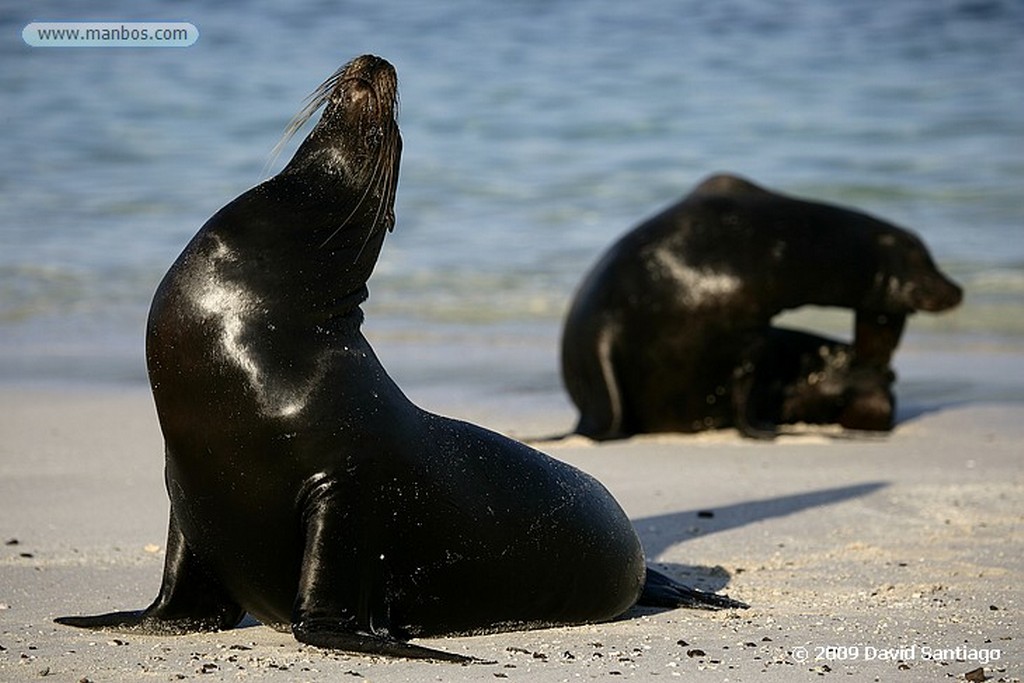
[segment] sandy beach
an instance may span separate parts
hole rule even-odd
[[[817,2],[642,3],[321,2],[179,3],[115,0],[70,11],[71,3],[5,3],[0,164],[0,681],[120,682],[125,681],[660,681],[1022,681],[1024,675],[1024,214],[1023,1]],[[144,368],[147,313],[160,280],[201,225],[234,198],[284,168],[307,133],[274,150],[293,115],[338,67],[362,53],[379,54],[398,69],[402,149],[395,214],[370,286],[363,331],[397,384],[420,406],[522,439],[594,475],[610,489],[633,520],[651,562],[673,577],[751,604],[746,611],[633,610],[613,623],[428,641],[426,645],[482,660],[469,666],[359,656],[311,648],[251,620],[225,632],[175,638],[85,631],[55,624],[54,617],[145,608],[160,587],[168,514],[161,435]],[[769,443],[744,440],[733,431],[641,438],[606,444],[540,438],[569,430],[576,417],[559,379],[559,344],[566,312],[583,278],[625,232],[663,211],[716,171],[733,173],[785,194],[853,208],[919,233],[938,265],[968,293],[962,306],[945,314],[914,316],[895,356],[899,425],[887,436],[850,435],[835,429],[794,430]],[[161,21],[190,25],[192,45],[87,45],[72,37],[108,22],[120,33]],[[849,340],[855,323],[852,311],[807,307],[776,317],[773,322]],[[897,258],[864,272],[891,284]],[[828,283],[838,275],[815,260],[796,280],[820,271]],[[304,207],[288,231],[319,226]],[[276,248],[253,261],[252,269],[280,264]],[[334,183],[302,192],[319,205]],[[301,289],[331,288],[320,274]]]
[[[8,681],[263,680],[473,681],[478,680],[570,681],[597,678],[648,680],[677,677],[724,681],[858,680],[895,681],[977,680],[1020,681],[1024,651],[1020,615],[1024,577],[1024,474],[1020,452],[1024,436],[1024,404],[975,402],[915,411],[887,438],[850,438],[830,429],[784,436],[771,443],[746,442],[731,432],[643,438],[600,446],[578,439],[538,444],[542,449],[595,475],[610,488],[634,521],[651,561],[673,576],[748,602],[750,610],[718,612],[634,610],[616,623],[431,641],[431,645],[489,662],[464,666],[362,657],[316,650],[251,621],[234,631],[170,638],[81,631],[52,623],[55,616],[145,607],[160,583],[168,506],[162,483],[161,439],[149,393],[141,387],[7,388],[0,392],[0,677]],[[530,424],[485,404],[465,416],[503,431],[524,433],[572,423],[567,405]]]

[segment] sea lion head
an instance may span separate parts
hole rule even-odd
[[[348,62],[320,85],[309,97],[307,103],[288,126],[282,144],[293,135],[323,106],[323,115],[280,175],[306,177],[312,192],[323,191],[329,193],[325,200],[344,199],[339,206],[340,223],[324,237],[323,246],[329,245],[349,224],[356,223],[367,232],[363,240],[393,228],[395,222],[394,205],[402,144],[397,118],[398,102],[397,76],[394,67],[384,59],[371,55],[363,55]]]
[[[889,229],[875,233],[874,240],[881,266],[876,275],[876,290],[882,297],[885,305],[881,309],[908,313],[919,311],[937,313],[956,307],[961,302],[963,294],[961,287],[951,280],[939,270],[921,239],[909,231],[888,226]]]

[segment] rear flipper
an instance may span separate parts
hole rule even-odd
[[[562,351],[562,374],[565,387],[580,413],[579,419],[573,433],[598,441],[621,439],[631,436],[624,413],[624,399],[613,355],[613,346],[618,336],[618,329],[614,322],[605,320],[585,343],[572,343],[573,338],[582,335],[582,330],[574,334],[564,333]]]
[[[162,587],[155,601],[146,610],[115,612],[97,615],[60,617],[54,620],[59,624],[96,630],[128,631],[157,635],[174,635],[230,629],[238,623],[244,615],[244,611],[230,596],[206,565],[191,551],[177,526],[172,507]]]
[[[140,611],[126,611],[86,616],[74,616],[58,617],[53,620],[57,623],[63,625],[94,630],[139,633],[149,635],[184,635],[192,633],[218,631],[232,628],[241,619],[200,618],[186,617],[166,618],[150,608]]]
[[[688,608],[714,610],[734,608],[749,608],[749,605],[726,596],[694,589],[679,583],[667,576],[648,567],[646,571],[646,581],[641,595],[637,602],[638,605],[645,606],[671,608],[684,607]]]

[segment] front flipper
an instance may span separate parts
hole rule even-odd
[[[751,361],[744,361],[733,372],[731,395],[733,418],[736,427],[744,437],[760,440],[774,440],[778,434],[777,425],[754,416],[753,399],[755,383],[755,364]]]
[[[481,661],[473,658],[424,647],[395,639],[383,633],[361,633],[352,629],[352,625],[343,619],[323,618],[301,620],[293,623],[292,632],[297,640],[316,647],[385,656],[440,661],[466,664]]]
[[[887,367],[875,367],[863,366],[854,368],[850,375],[847,401],[839,417],[839,423],[846,429],[868,431],[890,431],[894,428],[895,406],[895,398],[891,389],[892,384],[895,380],[895,373]]]
[[[854,358],[850,371],[848,401],[839,418],[840,424],[847,429],[871,431],[888,431],[893,428],[895,415],[895,398],[891,389],[896,377],[890,366],[892,357],[898,345],[906,323],[906,315],[890,314],[858,310],[855,317]]]
[[[300,581],[292,618],[292,632],[298,641],[318,647],[374,655],[464,663],[480,661],[472,658],[410,644],[396,634],[390,622],[385,571],[381,561],[386,555],[378,545],[380,540],[371,529],[353,525],[351,516],[346,513],[346,506],[359,505],[359,500],[346,499],[337,482],[325,476],[308,481],[302,495],[305,543]]]
[[[238,623],[244,615],[244,611],[230,596],[208,567],[191,551],[177,525],[172,508],[169,529],[163,578],[160,592],[152,604],[143,611],[127,611],[88,616],[68,616],[55,619],[58,624],[97,630],[129,631],[155,635],[174,635],[230,629]]]
[[[703,591],[689,587],[677,582],[669,577],[648,567],[646,571],[646,580],[640,597],[636,603],[643,606],[673,608],[682,607],[700,609],[715,610],[733,608],[749,608],[747,604],[732,599],[727,596]]]

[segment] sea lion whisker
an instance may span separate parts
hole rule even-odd
[[[370,177],[369,181],[348,215],[335,229],[328,237],[321,242],[318,248],[324,248],[344,227],[350,223],[352,219],[364,204],[369,196],[375,188],[375,179],[382,162],[378,160]],[[370,229],[359,251],[356,256],[357,261],[363,250],[370,237],[374,231]],[[376,218],[373,226],[376,226]]]
[[[331,234],[320,243],[319,248],[325,248],[330,241],[333,240],[344,227],[349,224],[365,200],[366,194],[364,193],[355,204],[350,212],[346,217],[331,233]]]
[[[375,189],[375,195],[379,198],[373,222],[373,230],[369,231],[366,239],[360,250],[360,254],[374,232],[382,225],[388,214],[393,208],[397,183],[395,177],[395,148],[393,138],[389,137],[382,148],[371,182]],[[392,222],[388,229],[394,228]]]
[[[281,138],[271,151],[268,161],[264,170],[264,175],[276,160],[287,144],[306,123],[313,117],[315,113],[329,101],[332,94],[343,79],[347,66],[345,64],[325,80],[311,93],[306,98],[302,107],[289,122],[284,131]]]
[[[361,256],[370,239],[381,224],[382,219],[394,199],[396,183],[392,182],[393,170],[392,156],[385,153],[380,155],[367,183],[367,187],[346,219],[320,244],[320,248],[324,248],[352,219],[355,214],[364,204],[371,193],[380,197],[377,205],[377,209],[369,230],[354,260],[358,260]]]
[[[377,215],[374,223],[378,225],[389,218],[387,214],[391,213],[391,222],[387,227],[389,231],[394,228],[393,209],[397,185],[394,174],[394,163],[395,153],[393,140],[389,140],[381,157],[381,162],[384,166],[384,172],[380,179],[379,185],[381,189]]]
[[[374,155],[374,165],[362,194],[347,217],[319,246],[324,249],[352,219],[355,214],[362,208],[371,194],[379,198],[375,215],[372,224],[373,228],[378,227],[394,201],[397,183],[394,178],[397,149],[397,117],[394,111],[398,101],[397,92],[382,92],[369,80],[359,79],[373,90],[375,102],[390,102],[394,129],[389,130],[378,126],[373,132],[373,138],[383,138]],[[364,240],[355,258],[360,258],[374,231],[370,230]]]

